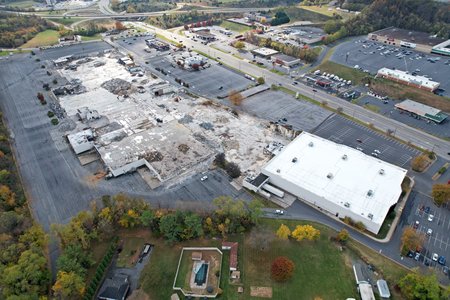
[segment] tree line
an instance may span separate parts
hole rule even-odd
[[[114,11],[119,12],[126,11],[127,13],[146,12],[152,12],[168,10],[172,9],[176,7],[175,3],[159,1],[134,0],[124,1],[112,0],[111,3],[111,7]]]
[[[131,198],[123,194],[119,194],[112,197],[106,195],[102,199],[102,208],[98,208],[94,203],[90,211],[82,211],[66,225],[56,224],[51,225],[52,232],[59,238],[62,253],[57,262],[57,276],[56,281],[52,288],[54,295],[66,299],[78,299],[86,293],[86,284],[87,272],[94,263],[91,257],[92,246],[95,242],[115,236],[116,231],[120,229],[140,227],[151,230],[154,236],[164,238],[169,244],[201,237],[225,237],[230,234],[245,232],[254,226],[262,213],[262,203],[257,200],[246,202],[242,200],[235,200],[225,196],[214,199],[213,203],[217,208],[211,213],[198,213],[187,211],[160,209],[150,207],[148,203],[143,200]]]
[[[179,14],[164,14],[161,16],[156,16],[147,18],[147,22],[152,25],[165,29],[191,24],[199,22],[208,21],[212,21],[213,24],[220,24],[221,21],[236,16],[236,13],[230,13],[210,14],[203,12],[199,12],[194,10],[187,13]]]
[[[48,22],[46,20],[34,15],[17,15],[6,13],[0,12],[0,47],[18,47],[30,40],[40,32],[49,29],[54,28],[54,26]]]
[[[47,268],[47,259],[45,253],[47,242],[47,237],[42,228],[34,224],[29,211],[8,138],[8,132],[5,126],[0,121],[0,292],[0,298],[9,300],[14,299],[36,299],[41,296],[47,295],[48,287],[50,283],[50,273]]]

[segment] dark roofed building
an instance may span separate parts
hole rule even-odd
[[[104,282],[101,287],[97,298],[100,300],[125,300],[130,287],[130,282],[129,284],[128,276],[124,275],[115,275],[111,278],[107,278]]]
[[[300,59],[295,57],[283,54],[276,54],[271,57],[272,62],[289,67],[291,67],[300,64]]]
[[[439,44],[444,42],[445,40],[432,35],[428,33],[424,32],[415,31],[402,29],[394,27],[389,27],[368,34],[368,38],[372,40],[387,44],[402,47],[413,48],[420,51],[430,53],[433,47]]]
[[[222,245],[222,250],[230,250],[230,271],[235,271],[237,270],[238,258],[238,242],[223,242]]]

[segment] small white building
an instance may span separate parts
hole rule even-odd
[[[94,148],[94,138],[93,133],[91,129],[87,129],[76,133],[70,134],[67,137],[70,144],[75,153],[78,154],[88,151]]]
[[[382,299],[389,299],[391,295],[386,281],[384,280],[378,280],[377,282],[377,286],[379,294]]]
[[[408,99],[394,105],[396,108],[407,112],[412,113],[421,117],[432,121],[436,123],[441,123],[447,118],[446,114],[442,113],[442,111],[433,107]]]
[[[256,55],[261,57],[268,58],[275,54],[279,53],[279,52],[273,49],[262,47],[264,48],[259,48],[252,50],[251,49],[252,54]]]
[[[349,217],[355,222],[361,221],[371,233],[378,233],[390,208],[397,203],[402,192],[401,184],[407,174],[406,170],[366,154],[353,148],[330,141],[303,131],[299,136],[288,145],[262,169],[262,173],[269,178],[266,182],[295,196],[340,218]]]
[[[439,54],[441,55],[450,56],[450,39],[432,47],[431,53]]]
[[[426,77],[418,75],[412,75],[407,72],[399,70],[394,70],[387,68],[381,68],[377,73],[377,77],[387,78],[388,79],[407,85],[432,92],[439,88],[440,83],[431,80]]]

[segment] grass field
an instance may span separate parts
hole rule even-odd
[[[316,12],[309,10],[304,9],[304,7],[290,7],[285,10],[286,14],[290,17],[291,22],[298,21],[310,21],[314,23],[321,23],[325,22],[330,19],[330,17],[321,13]]]
[[[232,31],[242,33],[247,31],[251,29],[251,27],[227,21],[223,21],[220,25],[222,27]]]
[[[11,7],[27,8],[31,8],[34,4],[37,4],[37,2],[30,0],[26,0],[22,1],[19,1],[6,4]]]
[[[351,80],[353,84],[361,84],[364,78],[368,76],[367,74],[359,70],[352,68],[339,64],[329,61],[324,61],[324,62],[315,68],[314,70],[319,70],[323,72],[334,74],[346,80]]]
[[[58,42],[59,35],[57,31],[53,30],[46,30],[44,31],[39,33],[33,38],[23,45],[22,44],[22,48],[34,48],[42,46],[47,46],[57,44]]]
[[[380,109],[378,106],[371,104],[366,104],[363,106],[367,109],[377,113],[381,110]]]
[[[101,34],[97,33],[99,34],[95,34],[94,36],[81,36],[81,40],[84,41],[99,40],[103,39],[102,38]]]
[[[61,18],[49,19],[47,20],[51,21],[67,26],[69,26],[76,22],[81,21],[86,19],[83,18],[71,17],[67,17],[65,18]]]
[[[334,13],[343,17],[343,19],[347,19],[354,15],[352,15],[352,14],[337,10],[334,9],[330,10],[329,11],[329,7],[326,5],[322,6],[301,6],[302,9],[306,10],[325,15],[329,17],[333,17]]]
[[[131,267],[133,266],[145,243],[144,239],[140,237],[129,237],[123,241],[123,246],[122,250],[117,259],[117,266],[122,267]]]
[[[439,96],[429,92],[412,87],[393,82],[389,80],[385,79],[377,78],[376,80],[372,80],[370,85],[371,89],[379,94],[386,95],[392,98],[402,100],[406,99],[410,99],[433,107],[437,108],[445,112],[450,113],[450,99],[448,98]]]

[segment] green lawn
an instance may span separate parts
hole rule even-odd
[[[333,74],[338,76],[346,80],[351,80],[353,84],[361,84],[364,78],[371,75],[369,75],[357,69],[352,68],[339,64],[329,61],[324,61],[324,62],[315,68],[314,70],[319,70],[323,73],[324,72]]]
[[[7,4],[7,6],[13,7],[26,8],[30,8],[35,4],[37,4],[37,2],[30,0],[24,0],[22,1],[12,2]]]
[[[251,27],[249,26],[239,24],[228,21],[224,21],[219,25],[222,27],[232,31],[242,33],[247,31],[251,29]]]
[[[65,18],[55,18],[49,19],[47,20],[51,21],[67,26],[69,26],[76,22],[78,22],[84,20],[85,20],[85,18],[77,17],[67,17]]]
[[[128,238],[123,240],[123,247],[121,252],[118,257],[117,262],[117,266],[122,267],[131,267],[135,264],[132,262],[136,260],[146,241],[142,238],[138,237],[130,237]]]
[[[101,34],[97,33],[99,34],[95,34],[94,36],[81,36],[81,40],[84,41],[99,40],[103,39],[102,38]]]
[[[53,45],[58,43],[59,33],[55,30],[46,30],[44,31],[39,33],[33,38],[23,45],[20,47],[25,48],[34,48],[42,46],[46,46]]]
[[[377,113],[380,111],[380,108],[377,106],[373,104],[365,104],[364,107],[369,110]]]
[[[343,17],[343,19],[347,19],[352,16],[352,14],[337,10],[333,9],[332,10],[328,10],[329,7],[326,5],[322,5],[324,6],[301,6],[302,9],[325,15],[329,17],[333,17],[334,13]]]

